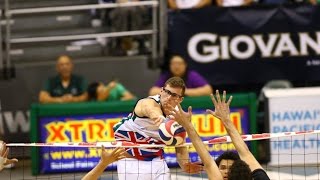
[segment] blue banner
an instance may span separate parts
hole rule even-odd
[[[243,90],[254,89],[254,85],[260,85],[275,79],[287,79],[299,85],[307,83],[310,85],[320,82],[320,6],[300,5],[276,6],[258,6],[226,8],[210,7],[197,10],[188,10],[174,11],[169,13],[168,27],[168,52],[172,54],[180,54],[187,60],[189,68],[197,70],[200,73],[216,88],[221,89],[225,85]]]
[[[123,113],[116,114],[104,114],[80,116],[43,117],[39,119],[40,142],[48,143],[55,142],[87,142],[110,141],[114,141],[114,136],[112,128],[114,124],[120,121],[122,117],[128,115]],[[96,165],[100,158],[100,155],[96,148],[64,148],[58,147],[56,148],[50,147],[40,148],[40,173],[53,173],[70,172],[89,171]],[[193,112],[192,123],[199,134],[205,141],[216,137],[227,135],[227,133],[219,119],[218,119],[206,114],[205,109],[194,109]],[[248,108],[231,108],[231,120],[241,134],[245,134],[249,133],[250,125]],[[234,146],[231,144],[217,144],[215,145],[210,145],[209,147],[211,155],[216,156],[227,150],[234,150]],[[165,148],[165,158],[169,166],[176,166],[177,162],[174,147]],[[200,160],[194,148],[190,148],[190,157],[192,161],[198,161]],[[115,164],[113,164],[107,168],[110,169],[115,169]],[[189,137],[186,142],[190,142]]]

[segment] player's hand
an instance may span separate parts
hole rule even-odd
[[[11,159],[9,159],[7,157],[9,153],[9,148],[6,147],[6,143],[5,143],[2,141],[0,141],[0,170],[2,170],[3,166],[10,165],[8,164],[13,164],[19,161],[15,158]]]
[[[161,116],[157,116],[150,119],[153,121],[153,122],[155,126],[159,127],[161,123],[165,121],[166,118],[162,115],[159,115]]]
[[[182,168],[184,172],[191,174],[198,174],[202,171],[204,170],[203,166],[197,163],[188,162],[182,165],[184,166]]]
[[[114,162],[122,159],[125,158],[125,150],[124,148],[120,148],[118,147],[114,149],[111,153],[109,153],[106,151],[104,146],[102,146],[101,151],[101,162],[105,164],[106,165],[108,165]]]
[[[180,124],[180,125],[184,126],[189,123],[191,122],[192,112],[192,108],[190,105],[188,108],[188,112],[185,112],[182,108],[180,104],[178,104],[178,109],[172,108],[171,112],[170,110],[169,118],[174,120]]]
[[[215,98],[213,94],[210,95],[215,108],[215,111],[214,111],[207,109],[207,112],[220,119],[221,120],[229,120],[230,118],[230,111],[229,107],[232,100],[232,96],[231,95],[226,103],[226,91],[223,91],[223,94],[222,99],[221,101],[220,95],[218,90],[216,90],[216,96]]]

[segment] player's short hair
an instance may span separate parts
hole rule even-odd
[[[224,160],[231,160],[235,161],[240,159],[239,155],[238,154],[238,153],[231,151],[226,151],[220,155],[215,161],[217,165],[218,166],[219,166],[221,161]]]
[[[234,161],[234,162],[230,168],[230,170],[228,172],[228,180],[252,180],[251,169],[250,171],[249,165],[245,162],[242,160],[241,159]]]
[[[100,84],[99,82],[94,82],[90,84],[89,85],[87,89],[88,97],[89,100],[97,100],[97,89]]]
[[[165,81],[164,88],[168,85],[175,88],[181,88],[182,90],[182,96],[184,96],[186,87],[185,84],[184,80],[182,78],[178,77],[173,77],[169,78],[166,82]]]

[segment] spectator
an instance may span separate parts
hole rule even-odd
[[[183,78],[186,84],[185,96],[201,96],[208,95],[213,92],[212,91],[212,87],[207,82],[200,74],[195,71],[191,70],[188,69],[187,64],[184,58],[178,55],[175,55],[170,58],[169,67],[169,72],[166,72],[162,74],[154,86],[150,89],[149,94],[149,95],[153,95],[157,94],[161,91],[161,87],[163,87],[166,80],[167,80],[171,77],[177,76]]]
[[[133,6],[129,7],[121,7],[113,9],[109,14],[109,18],[111,21],[111,30],[114,32],[131,31],[140,30],[144,29],[146,25],[145,20],[148,16],[148,10],[146,6]],[[112,43],[112,53],[115,55],[135,55],[141,52],[138,50],[145,48],[144,50],[147,51],[145,46],[149,43],[145,43],[146,39],[143,37],[138,38],[130,36],[125,37],[117,38]],[[116,3],[121,3],[138,2],[144,0],[115,0]]]
[[[216,0],[216,2],[217,6],[224,7],[240,6],[250,5],[253,1],[254,0]]]
[[[48,79],[39,94],[39,101],[42,103],[59,103],[76,102],[87,101],[87,93],[85,92],[87,84],[84,78],[80,76],[72,74],[73,68],[73,64],[71,58],[65,55],[63,55],[58,58],[56,65],[56,69],[59,74],[55,76]]]
[[[99,82],[94,82],[89,85],[87,90],[88,94],[89,100],[108,101],[115,101],[120,100],[124,101],[127,100],[131,100],[135,99],[135,96],[131,93],[121,84],[115,81],[111,81],[108,85],[104,85],[103,83]]]
[[[11,165],[18,162],[18,160],[14,158],[12,159],[8,159],[7,157],[9,153],[9,148],[6,147],[6,143],[5,143],[2,141],[0,141],[0,171],[3,171],[1,170],[5,167],[3,166]]]
[[[313,5],[315,5],[320,4],[320,0],[309,0],[309,2]]]
[[[260,180],[271,180],[261,166],[249,150],[239,133],[230,120],[230,111],[229,107],[232,100],[232,96],[226,101],[226,93],[224,90],[222,98],[220,96],[219,91],[216,91],[216,98],[211,94],[211,98],[215,108],[215,111],[207,110],[207,112],[216,117],[222,122],[228,133],[235,147],[239,154],[241,160],[235,160],[228,173],[228,177],[222,177],[217,166],[213,161],[210,155],[201,139],[194,128],[191,122],[192,110],[190,106],[188,109],[188,113],[184,112],[178,103],[178,109],[168,106],[172,110],[170,114],[171,118],[175,120],[184,127],[196,150],[204,164],[206,172],[207,172],[209,179],[215,179],[220,180],[224,179],[233,180],[245,179],[247,180],[251,179]]]
[[[208,6],[212,4],[212,0],[168,0],[168,4],[170,9],[187,9],[198,8],[202,8],[206,6]]]
[[[114,149],[111,153],[108,153],[106,152],[104,147],[102,145],[101,154],[101,158],[99,162],[94,169],[93,169],[85,175],[82,179],[83,180],[95,180],[99,178],[107,167],[110,164],[121,159],[125,158],[124,154],[125,152],[126,151],[122,148],[118,148]]]

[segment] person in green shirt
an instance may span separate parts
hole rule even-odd
[[[309,0],[310,3],[314,5],[320,4],[320,0]]]
[[[130,92],[121,84],[116,81],[112,81],[106,85],[102,84],[104,83],[98,82],[94,82],[89,85],[88,88],[87,93],[88,91],[88,98],[89,100],[106,101],[117,101],[122,100],[120,101],[133,100],[137,98]]]
[[[86,101],[88,97],[86,92],[87,82],[82,76],[72,74],[73,68],[74,67],[71,58],[65,55],[63,55],[58,58],[56,65],[57,75],[53,77],[48,78],[39,94],[39,103],[58,103],[79,102]]]

